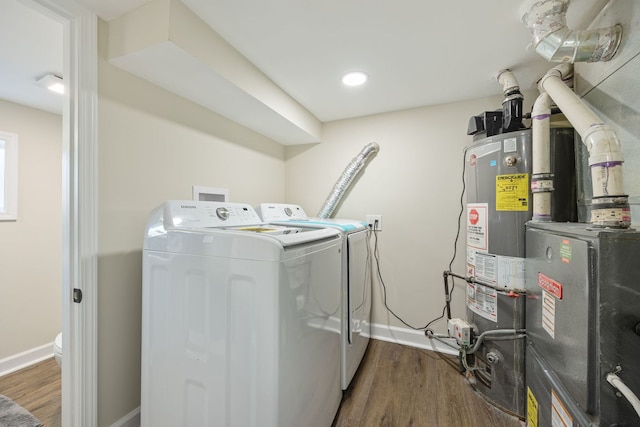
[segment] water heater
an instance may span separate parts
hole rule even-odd
[[[532,217],[531,182],[532,160],[532,138],[530,128],[511,132],[475,138],[474,143],[466,151],[465,160],[467,247],[467,292],[467,321],[473,325],[476,333],[499,329],[525,329],[525,225]],[[521,339],[485,341],[474,354],[476,387],[491,402],[506,411],[524,418],[525,400],[525,340]],[[551,133],[552,170],[555,176],[554,207],[552,214],[554,221],[575,221],[577,217],[575,203],[574,131],[570,128],[555,128]]]

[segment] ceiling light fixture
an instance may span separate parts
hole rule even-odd
[[[365,72],[357,71],[355,72],[350,72],[344,75],[342,79],[343,84],[350,86],[358,86],[363,84],[367,81],[369,76]]]
[[[36,80],[36,84],[41,87],[43,87],[60,94],[64,94],[64,84],[62,78],[54,74],[47,74],[42,77]]]

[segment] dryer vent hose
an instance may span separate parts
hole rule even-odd
[[[371,156],[379,151],[379,145],[373,142],[366,145],[362,150],[347,166],[335,184],[331,192],[325,201],[323,206],[319,212],[318,217],[326,219],[331,217],[345,193],[349,189],[357,175],[367,162]]]

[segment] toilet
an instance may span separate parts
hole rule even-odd
[[[62,352],[62,333],[59,333],[56,337],[53,345],[53,349],[54,357],[58,365],[61,366]]]

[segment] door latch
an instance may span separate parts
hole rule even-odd
[[[75,288],[73,290],[73,302],[75,303],[79,303],[82,301],[83,295],[81,289]]]

